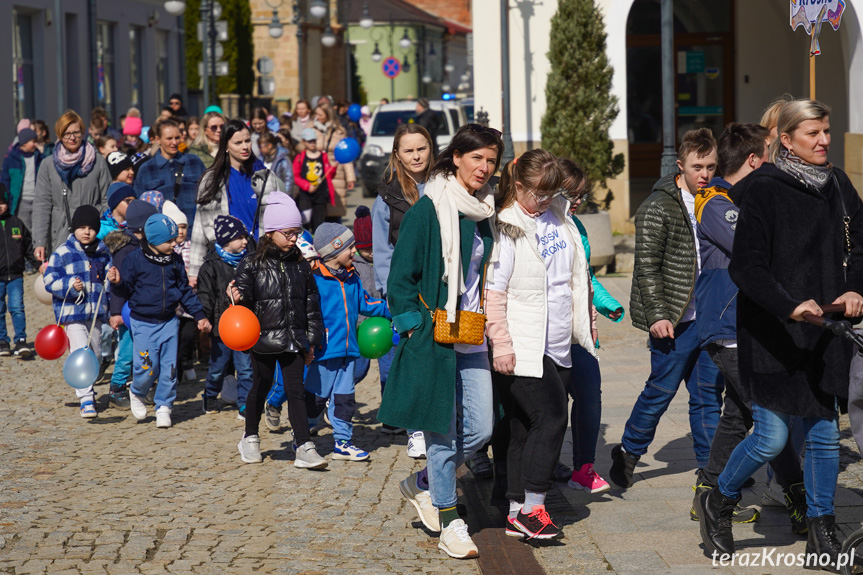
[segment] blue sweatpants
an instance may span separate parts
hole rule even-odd
[[[381,387],[381,397],[383,395],[389,371],[390,371],[396,348],[394,346],[387,354],[377,359],[379,370],[379,376]],[[356,359],[355,378],[355,385],[360,383],[367,375],[370,369],[371,360],[362,356]]]
[[[154,400],[157,408],[164,406],[172,408],[177,394],[177,355],[179,319],[175,317],[168,321],[161,323],[150,323],[132,318],[133,348],[133,378],[131,390],[135,395],[144,398],[154,383],[158,381]]]
[[[327,360],[314,362],[310,365],[305,379],[306,399],[310,427],[315,425],[329,399],[328,417],[333,427],[334,440],[350,441],[352,437],[352,419],[356,405],[354,379],[356,362],[356,358],[335,358]]]
[[[133,363],[133,355],[134,351],[131,330],[122,324],[117,330],[118,344],[116,352],[115,361],[111,384],[115,386],[125,386],[129,377],[132,373]]]

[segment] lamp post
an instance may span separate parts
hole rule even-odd
[[[171,15],[177,17],[178,29],[179,77],[180,75],[180,92],[184,102],[187,102],[187,92],[185,62],[185,47],[184,28],[185,30],[183,15],[187,6],[184,0],[167,0],[164,4],[164,9]],[[58,6],[60,0],[56,0]]]
[[[513,147],[510,128],[510,99],[509,88],[510,84],[509,69],[509,49],[508,26],[508,0],[500,0],[501,34],[501,61],[502,83],[503,100],[502,101],[502,117],[503,131],[502,136],[504,147],[504,151],[502,161],[504,165],[515,157]]]
[[[267,0],[267,4],[272,10],[273,15],[268,27],[268,33],[271,38],[278,39],[282,37],[284,31],[283,28],[283,24],[279,18],[278,13],[278,9],[282,4],[282,0],[279,0],[277,4],[273,4],[270,0]]]
[[[297,28],[296,34],[298,45],[298,99],[303,99],[305,94],[305,38],[304,29],[305,19],[303,15],[301,0],[294,0],[292,7],[293,13],[292,22]]]

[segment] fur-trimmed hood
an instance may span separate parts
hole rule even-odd
[[[121,230],[115,230],[106,235],[103,241],[112,255],[130,243],[135,238],[125,231]]]

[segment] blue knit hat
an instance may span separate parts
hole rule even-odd
[[[149,217],[144,227],[144,232],[149,244],[155,246],[166,242],[170,242],[178,236],[178,226],[172,219],[165,215],[157,213]]]
[[[137,198],[137,194],[133,187],[123,182],[115,182],[110,185],[107,192],[108,207],[112,211],[116,209],[123,200],[130,197]]]

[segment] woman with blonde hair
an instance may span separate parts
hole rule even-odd
[[[335,189],[335,205],[328,205],[327,212],[328,219],[339,221],[347,213],[346,202],[347,191],[354,189],[356,178],[353,163],[342,164],[335,161],[335,147],[348,135],[335,115],[331,105],[327,102],[322,102],[315,108],[314,127],[318,132],[318,141],[317,150],[327,154],[330,165],[338,167],[333,177],[333,185]]]
[[[778,136],[770,146],[770,161],[729,190],[730,199],[740,208],[728,272],[739,289],[737,304],[737,337],[741,388],[752,400],[753,431],[735,448],[717,482],[717,488],[705,491],[696,501],[702,539],[708,552],[735,553],[730,522],[744,482],[765,463],[774,459],[786,444],[792,419],[803,426],[805,437],[804,483],[806,492],[808,539],[805,550],[807,565],[825,566],[820,559],[827,554],[834,570],[842,547],[835,533],[834,499],[839,467],[838,401],[849,396],[849,370],[853,352],[851,342],[804,321],[804,314],[823,316],[822,304],[841,304],[845,317],[863,317],[863,204],[847,175],[827,161],[831,139],[828,106],[813,100],[796,100],[783,105],[777,119]]]
[[[106,192],[112,181],[106,161],[93,144],[85,140],[85,121],[74,111],[68,110],[55,122],[55,131],[58,137],[51,160],[42,162],[38,172],[33,202],[32,231],[35,257],[42,261],[57,247],[64,243],[71,232],[72,215],[78,207],[85,205],[95,206],[101,213],[106,207]]]
[[[769,146],[777,137],[777,124],[779,115],[784,105],[795,100],[790,94],[784,94],[781,97],[773,101],[764,111],[760,123],[760,125],[768,129],[770,133],[767,141]]]
[[[227,118],[219,112],[211,111],[204,114],[199,125],[199,132],[197,137],[192,143],[188,151],[199,158],[204,164],[205,168],[209,169],[213,164],[215,160],[215,155],[218,150],[221,137],[224,126],[227,122]]]

